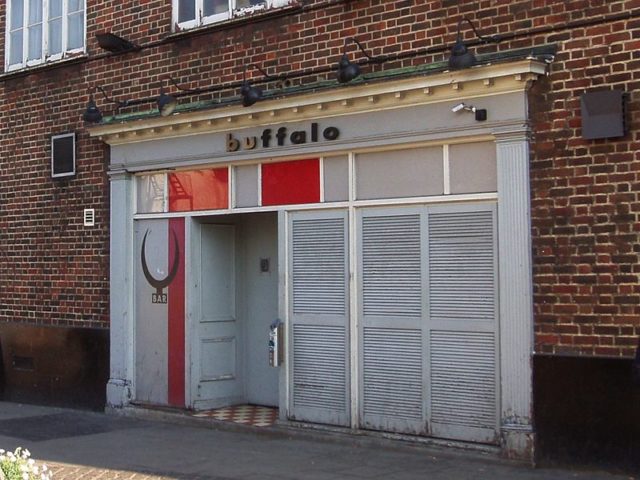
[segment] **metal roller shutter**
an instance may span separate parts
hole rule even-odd
[[[290,316],[292,327],[292,382],[290,415],[292,419],[339,425],[348,425],[350,421],[350,397],[348,309],[348,282],[347,269],[348,261],[346,212],[299,212],[291,214],[289,222],[290,272]]]
[[[422,324],[423,308],[423,279],[421,217],[419,212],[412,213],[404,209],[363,211],[360,223],[360,260],[361,282],[360,308],[362,319],[361,339],[362,397],[361,413],[363,426],[367,428],[415,434],[426,434],[424,382]]]
[[[497,438],[498,376],[497,327],[497,274],[495,210],[491,207],[477,206],[430,209],[428,217],[428,282],[430,394],[430,413],[432,434],[442,437],[481,442],[494,442]]]

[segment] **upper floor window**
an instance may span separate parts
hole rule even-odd
[[[186,29],[226,20],[234,16],[246,14],[256,11],[260,11],[264,9],[282,6],[289,4],[291,0],[173,0],[173,23],[180,29]]]
[[[13,70],[63,58],[66,53],[84,52],[85,42],[85,0],[7,0],[7,15],[5,65],[7,71]]]

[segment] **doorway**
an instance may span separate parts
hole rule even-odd
[[[265,212],[202,218],[192,221],[191,238],[191,262],[189,313],[190,407],[199,410],[244,404],[250,404],[277,407],[279,398],[278,369],[270,366],[268,356],[268,338],[270,325],[278,316],[278,231],[277,212]]]

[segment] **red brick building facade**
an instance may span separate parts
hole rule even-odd
[[[153,111],[161,86],[185,104],[237,98],[245,66],[255,64],[271,75],[286,75],[294,88],[332,80],[347,37],[355,37],[371,56],[385,61],[367,61],[352,43],[347,48],[352,59],[360,59],[363,72],[377,74],[448,60],[462,18],[469,17],[481,35],[500,35],[500,43],[482,44],[466,23],[461,24],[463,38],[476,53],[509,55],[513,50],[553,46],[556,56],[548,58],[548,75],[538,78],[529,89],[532,274],[536,362],[535,398],[546,407],[564,394],[553,391],[566,375],[585,375],[599,361],[610,362],[620,379],[609,391],[631,392],[631,380],[626,377],[640,337],[639,191],[640,101],[640,2],[635,0],[598,1],[488,0],[473,2],[446,1],[293,0],[228,18],[213,15],[211,22],[178,10],[179,2],[152,0],[134,2],[98,1],[75,2],[63,1],[68,21],[63,32],[72,32],[72,9],[85,17],[80,48],[69,48],[62,58],[49,60],[48,43],[34,60],[25,34],[24,57],[8,59],[12,33],[6,1],[0,5],[0,28],[7,32],[0,54],[6,67],[0,81],[2,140],[0,144],[0,333],[4,362],[5,390],[28,384],[35,377],[40,388],[50,393],[66,386],[55,368],[43,369],[44,352],[77,338],[75,376],[68,384],[106,381],[105,374],[94,379],[79,362],[107,361],[104,347],[110,323],[109,252],[109,146],[91,135],[82,117],[91,91],[99,85],[120,107],[95,90],[94,98],[104,116],[119,115],[115,122],[132,121]],[[620,90],[626,94],[626,134],[618,138],[587,140],[582,135],[581,95],[599,90]],[[51,135],[76,132],[76,174],[59,180],[51,176]],[[123,53],[109,53],[99,46],[96,34],[111,32],[135,45]],[[83,209],[95,210],[95,226],[83,226]],[[608,394],[583,385],[585,394],[604,402]],[[184,89],[200,89],[197,95],[177,89],[167,76]],[[262,78],[255,69],[245,74],[258,83]],[[553,426],[565,432],[576,425]],[[600,414],[616,408],[594,407]],[[21,371],[13,371],[16,363],[25,362]],[[64,337],[57,345],[51,338]],[[560,414],[547,422],[557,423]]]

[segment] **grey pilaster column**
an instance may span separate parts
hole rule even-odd
[[[107,385],[107,408],[119,408],[127,405],[131,398],[133,377],[133,341],[134,343],[132,272],[131,250],[133,242],[132,223],[132,176],[123,170],[111,170],[110,175],[110,323],[110,378]]]
[[[533,330],[531,216],[529,163],[529,131],[525,124],[495,131],[497,152],[499,264],[500,301],[501,436],[503,453],[509,457],[533,461],[534,455],[534,434],[532,426],[532,390]]]

